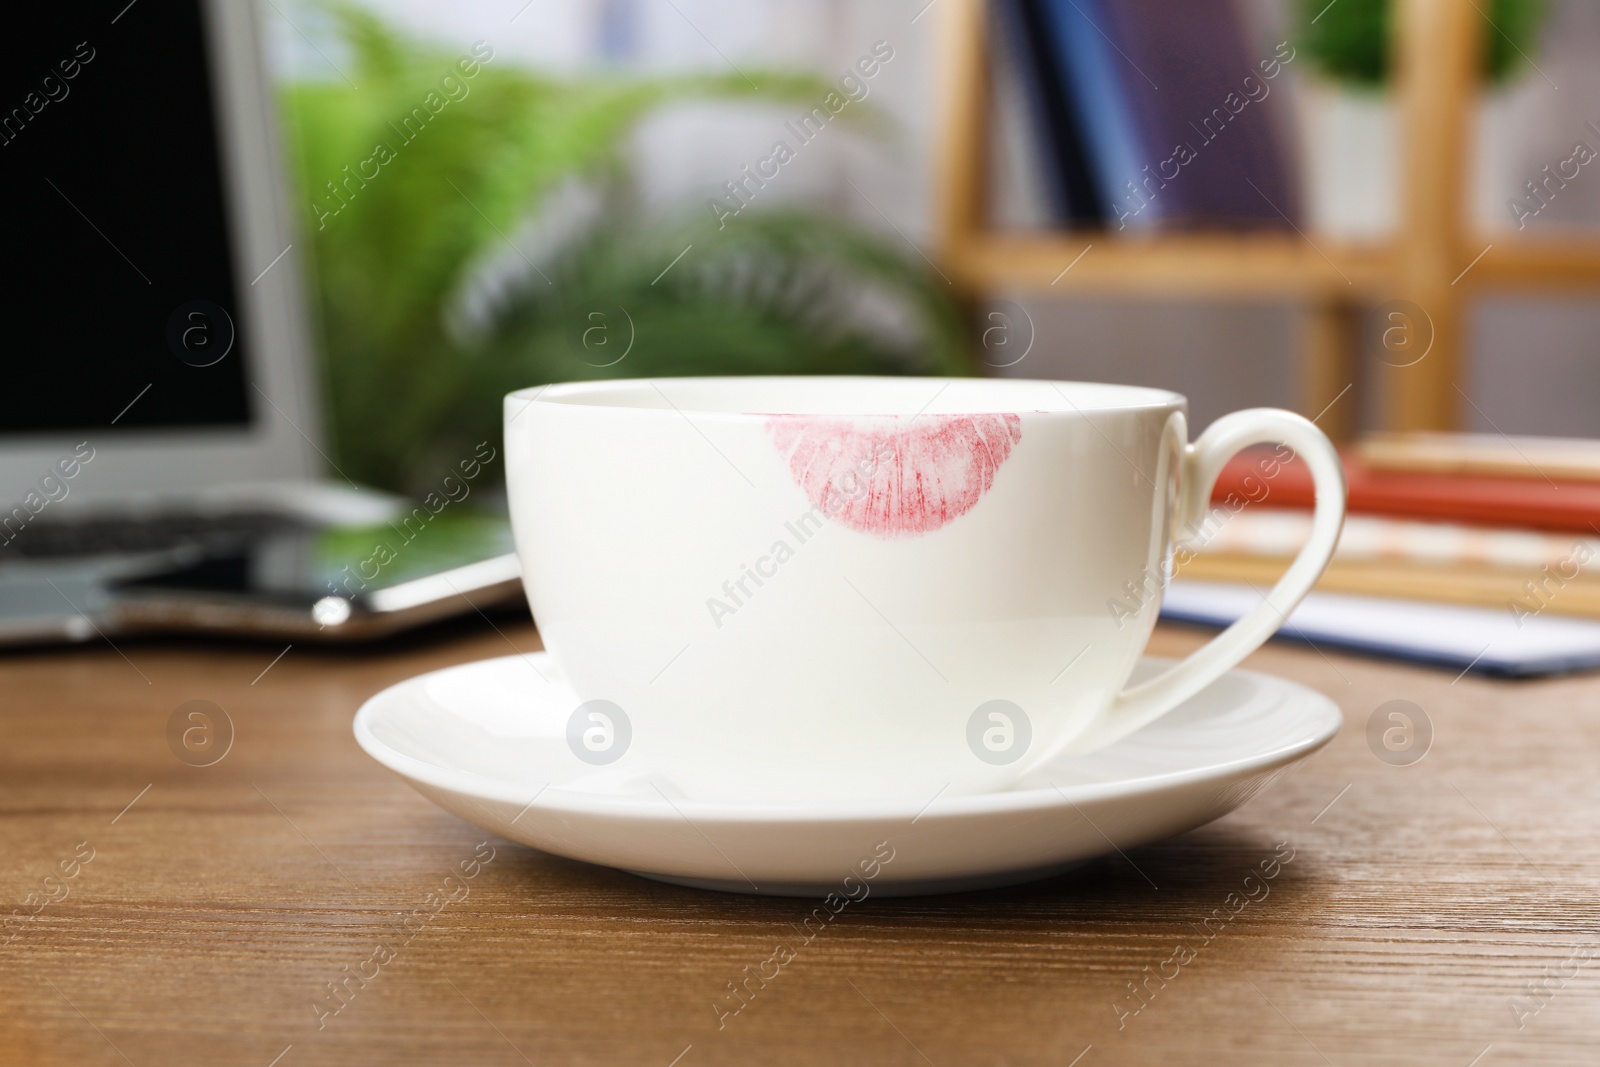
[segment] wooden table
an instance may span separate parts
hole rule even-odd
[[[539,644],[525,622],[504,632],[468,625],[433,640],[353,652],[194,643],[141,643],[0,655],[0,899],[23,912],[0,951],[0,1062],[85,1065],[534,1064],[965,1064],[1099,1067],[1104,1064],[1592,1064],[1600,1060],[1600,681],[1495,682],[1276,645],[1255,654],[1249,666],[1297,679],[1336,697],[1348,719],[1340,737],[1243,809],[1204,829],[1040,883],[987,893],[855,904],[720,1031],[712,1008],[745,966],[763,962],[809,904],[675,888],[537,853],[485,834],[434,807],[363,755],[349,732],[353,710],[375,690],[418,672]],[[1368,715],[1392,698],[1416,702],[1434,725],[1432,751],[1409,767],[1381,762],[1365,738]],[[177,759],[167,734],[174,709],[197,698],[225,708],[236,735],[222,760],[202,768]],[[493,850],[462,898],[448,904],[389,960],[374,955],[460,864]],[[1206,941],[1197,928],[1285,840],[1294,851],[1269,890]],[[1200,643],[1199,633],[1161,630],[1154,651],[1176,655]]]

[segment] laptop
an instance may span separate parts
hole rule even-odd
[[[204,632],[333,641],[375,637],[439,618],[517,601],[518,571],[504,516],[451,501],[449,510],[416,504],[349,483],[325,447],[301,276],[305,250],[293,222],[255,4],[236,0],[85,0],[17,8],[0,43],[0,212],[4,222],[0,286],[6,367],[0,392],[0,643],[99,639],[132,632]],[[472,458],[474,504],[504,494],[497,438]]]

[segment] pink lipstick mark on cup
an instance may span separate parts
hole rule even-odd
[[[936,530],[972,509],[992,486],[996,473],[1021,438],[1021,418],[1014,413],[966,415],[921,415],[902,423],[899,416],[846,417],[797,415],[772,415],[765,424],[780,452],[787,456],[792,476],[811,502],[827,516],[854,530],[886,539],[921,535]]]

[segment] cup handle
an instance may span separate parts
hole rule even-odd
[[[1274,634],[1317,581],[1332,557],[1345,517],[1346,482],[1339,456],[1328,438],[1309,420],[1288,411],[1264,408],[1241,411],[1216,420],[1183,454],[1177,529],[1195,529],[1208,511],[1213,485],[1227,462],[1240,450],[1255,444],[1284,443],[1308,464],[1314,479],[1315,506],[1310,537],[1287,571],[1255,607],[1198,650],[1162,674],[1123,691],[1089,727],[1035,761],[1035,767],[1059,753],[1089,751],[1113,743],[1165,714],[1226,673]]]

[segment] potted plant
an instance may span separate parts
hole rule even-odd
[[[1394,0],[1299,0],[1299,30],[1295,44],[1306,54],[1314,74],[1306,81],[1301,102],[1308,217],[1314,229],[1347,237],[1376,237],[1393,230],[1399,217],[1399,123],[1392,95]],[[1547,13],[1546,0],[1481,0],[1478,6],[1491,25],[1485,27],[1482,72],[1485,85],[1502,91],[1528,72]],[[1480,131],[1479,165],[1490,167],[1513,156],[1493,147],[1504,134],[1495,120],[1504,91],[1491,98]],[[1496,189],[1516,187],[1509,175],[1503,180],[1490,176],[1488,184]]]
[[[901,373],[942,375],[967,372],[966,325],[949,289],[903,245],[817,212],[708,210],[700,202],[664,216],[644,209],[623,149],[639,120],[669,102],[697,98],[746,99],[805,110],[842,101],[833,84],[814,76],[754,70],[760,91],[742,74],[549,76],[513,63],[482,43],[460,55],[397,35],[367,9],[336,1],[326,6],[349,57],[350,78],[295,82],[284,89],[316,317],[320,328],[330,430],[341,472],[367,484],[404,491],[430,485],[440,466],[500,433],[500,398],[512,389],[559,380],[705,374]],[[839,123],[867,128],[876,120],[865,103],[838,104]]]

